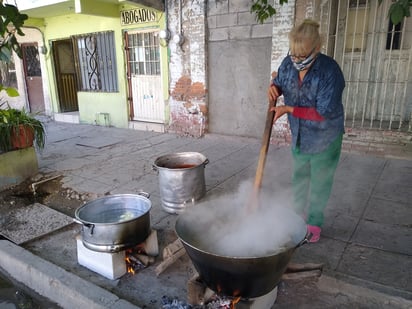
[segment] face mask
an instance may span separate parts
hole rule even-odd
[[[307,58],[301,61],[294,61],[292,56],[290,56],[292,62],[295,68],[299,71],[305,70],[305,69],[309,68],[316,58],[317,54],[315,54],[312,52]]]

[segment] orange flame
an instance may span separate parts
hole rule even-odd
[[[235,298],[231,301],[230,308],[231,309],[235,309],[235,305],[241,300],[241,297],[240,296]]]

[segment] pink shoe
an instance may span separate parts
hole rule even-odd
[[[307,229],[309,240],[310,243],[314,243],[319,241],[320,237],[321,229],[320,227],[311,225],[307,225]]]

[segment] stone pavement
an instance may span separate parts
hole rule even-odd
[[[390,156],[386,158],[384,150],[377,156],[349,152],[353,148],[347,147],[343,153],[337,171],[332,195],[325,214],[325,222],[320,242],[313,244],[303,245],[294,252],[293,261],[301,263],[324,263],[324,268],[318,286],[322,292],[331,295],[347,294],[354,297],[365,297],[364,290],[374,297],[377,303],[360,302],[361,308],[375,308],[377,304],[384,308],[412,308],[412,154],[410,146],[400,147],[397,153],[392,144]],[[255,139],[225,136],[211,134],[199,139],[174,135],[86,125],[77,125],[48,121],[46,148],[38,155],[40,171],[49,176],[62,175],[63,186],[79,193],[97,197],[106,194],[149,192],[152,204],[151,217],[152,227],[159,232],[160,249],[174,239],[174,223],[177,216],[165,212],[161,206],[158,176],[152,167],[155,158],[170,153],[192,151],[203,153],[209,161],[205,168],[207,194],[203,201],[211,202],[216,197],[236,193],[242,183],[253,181],[261,142]],[[155,276],[152,266],[133,276],[126,275],[119,280],[111,281],[77,265],[74,237],[79,233],[79,226],[74,224],[69,229],[26,243],[23,247],[41,258],[59,266],[109,291],[133,304],[146,308],[161,308],[160,301],[162,295],[174,296],[182,300],[186,298],[186,284],[190,274],[189,259],[184,257],[159,277]],[[289,148],[270,145],[261,192],[272,195],[275,203],[290,203],[290,189],[291,161]],[[290,305],[279,304],[279,308],[323,307],[310,304],[310,299],[301,304],[290,300]],[[13,277],[13,270],[6,270]],[[341,307],[346,309],[344,300]]]

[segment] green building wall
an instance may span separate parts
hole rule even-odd
[[[117,12],[113,12],[113,6],[109,6],[107,12],[100,10],[99,16],[80,14],[70,14],[42,19],[30,19],[24,24],[36,28],[43,32],[45,42],[47,47],[46,62],[47,72],[49,84],[50,97],[53,113],[60,113],[59,106],[57,89],[54,71],[52,42],[56,40],[67,39],[74,35],[106,31],[114,31],[118,82],[118,92],[77,92],[79,111],[80,123],[107,125],[105,122],[107,115],[111,126],[122,128],[128,128],[129,116],[129,105],[127,99],[126,61],[124,52],[123,35],[126,30],[156,29],[160,30],[165,28],[165,14],[157,11],[158,21],[124,26],[121,25],[121,11],[130,9],[143,8],[142,6],[126,5],[120,5],[116,7]],[[160,47],[162,70],[164,103],[168,101],[168,52],[167,47]],[[167,108],[165,108],[166,112],[165,119],[169,119]]]

